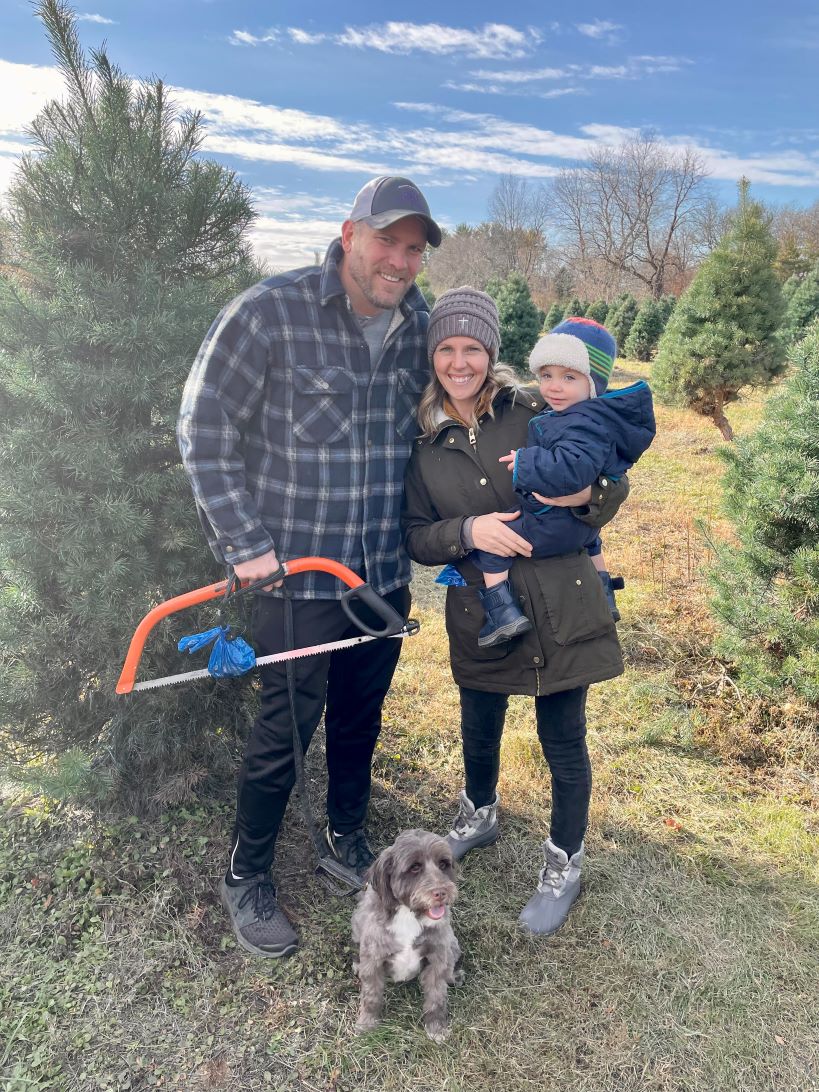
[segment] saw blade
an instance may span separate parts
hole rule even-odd
[[[265,656],[257,659],[255,665],[257,667],[356,646],[379,638],[367,635],[338,641]],[[137,682],[133,685],[133,691],[138,691],[176,684],[203,678],[214,678],[206,668],[177,674],[156,679]],[[403,638],[409,634],[403,631],[389,636],[393,638]]]

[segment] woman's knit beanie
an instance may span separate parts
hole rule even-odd
[[[498,313],[494,300],[486,293],[468,286],[463,286],[445,292],[437,298],[431,312],[427,340],[428,357],[431,364],[435,349],[445,339],[455,336],[471,337],[480,342],[489,354],[491,363],[497,363],[500,346],[500,333]]]
[[[538,378],[542,369],[550,365],[570,368],[588,376],[591,399],[601,394],[606,390],[613,368],[617,350],[615,339],[603,325],[591,319],[583,317],[570,317],[561,322],[535,344],[529,358],[529,368]]]

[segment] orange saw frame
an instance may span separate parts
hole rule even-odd
[[[321,571],[331,575],[348,585],[349,590],[341,599],[342,606],[348,615],[364,632],[376,637],[389,636],[397,631],[395,618],[403,625],[404,620],[353,571],[339,562],[320,557],[303,557],[283,563],[278,571],[259,581],[252,582],[257,586],[279,581],[284,577],[310,571]],[[160,603],[147,613],[134,632],[116,688],[116,694],[127,694],[133,691],[136,673],[148,635],[158,622],[171,614],[225,595],[230,581],[225,580],[187,592]],[[355,616],[349,606],[352,597],[360,599],[386,623],[383,631],[370,630]],[[247,588],[251,582],[246,582],[243,587]]]

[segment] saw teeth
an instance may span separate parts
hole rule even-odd
[[[352,638],[348,638],[322,646],[315,646],[304,649],[272,654],[259,658],[254,666],[264,666],[273,662],[284,662],[342,648],[350,647],[378,639],[368,635]],[[131,692],[140,691],[183,683],[203,678],[214,678],[207,669],[199,669],[153,680],[138,682],[133,685]],[[415,629],[407,628],[399,633],[388,635],[392,638],[402,638],[409,635],[414,635],[417,631],[417,622]]]

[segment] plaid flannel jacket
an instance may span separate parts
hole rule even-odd
[[[184,390],[177,430],[181,453],[210,546],[219,561],[234,565],[274,549],[281,560],[316,554],[340,561],[364,577],[380,595],[410,582],[410,564],[401,542],[399,519],[404,469],[417,431],[415,413],[418,399],[430,375],[426,355],[427,305],[420,291],[413,285],[392,322],[378,366],[372,370],[367,343],[348,305],[337,268],[343,252],[337,239],[320,267],[308,267],[264,280],[230,302],[213,323],[197,356]],[[288,589],[299,598],[332,599],[347,590],[327,574],[311,572],[288,579]]]

